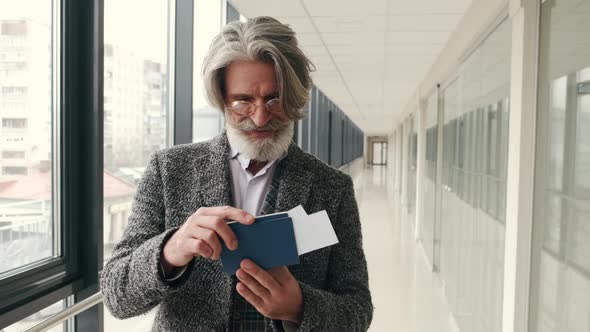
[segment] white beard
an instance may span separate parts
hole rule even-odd
[[[226,121],[226,129],[228,140],[231,146],[245,157],[252,160],[263,161],[279,160],[287,150],[292,140],[294,131],[294,122],[289,123],[289,125],[283,129],[276,132],[275,137],[254,139],[250,137],[241,130],[235,127],[230,123]]]

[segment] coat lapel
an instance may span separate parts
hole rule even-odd
[[[198,185],[201,192],[203,206],[209,207],[216,206],[233,205],[232,191],[230,183],[230,176],[228,156],[229,156],[229,145],[225,131],[223,133],[212,140],[209,147],[209,152],[208,159],[198,167],[205,167],[200,171],[197,170],[196,174],[200,174],[198,181]]]
[[[313,174],[301,163],[303,159],[303,153],[301,149],[293,143],[291,143],[286,157],[281,162],[282,171],[279,182],[278,194],[275,212],[287,211],[299,205],[306,207],[309,197],[310,190],[314,179]]]

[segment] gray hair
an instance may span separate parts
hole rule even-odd
[[[245,22],[234,21],[226,25],[213,40],[202,66],[202,72],[206,96],[210,103],[221,110],[224,110],[225,82],[225,70],[230,63],[237,61],[260,61],[274,64],[278,83],[281,104],[287,117],[293,120],[302,119],[305,115],[304,105],[308,102],[312,82],[310,74],[314,67],[310,60],[306,57],[298,46],[294,31],[288,26],[273,18],[263,16],[250,19]]]

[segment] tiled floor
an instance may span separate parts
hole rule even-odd
[[[420,244],[415,241],[413,235],[413,225],[406,221],[400,221],[399,207],[395,205],[395,195],[388,187],[389,180],[386,166],[376,166],[365,168],[357,167],[350,172],[354,179],[363,230],[363,242],[369,270],[370,284],[375,310],[373,322],[369,331],[376,332],[402,331],[407,332],[453,332],[450,316],[445,304],[441,288],[435,275],[431,273]]]
[[[444,303],[442,291],[434,274],[432,274],[424,256],[422,248],[414,239],[412,233],[413,226],[406,221],[400,221],[399,208],[395,206],[395,194],[387,187],[390,182],[386,166],[377,166],[363,169],[362,163],[356,163],[346,171],[353,177],[363,226],[364,246],[369,268],[370,283],[375,309],[374,319],[370,331],[375,332],[399,331],[404,332],[453,332],[449,314]],[[123,321],[119,321],[111,317],[107,313],[105,317],[105,331],[120,331],[131,332],[148,331],[153,319],[153,313],[140,317]]]

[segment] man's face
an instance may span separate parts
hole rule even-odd
[[[279,97],[279,89],[273,64],[255,61],[232,62],[225,71],[225,103],[227,108],[237,101],[244,101],[256,105],[256,109],[252,114],[244,116],[230,110],[226,111],[226,118],[228,125],[228,135],[234,146],[238,146],[247,157],[253,159],[270,160],[277,159],[288,146],[287,139],[290,144],[292,133],[292,123],[281,109],[270,112],[265,105],[271,100]]]

